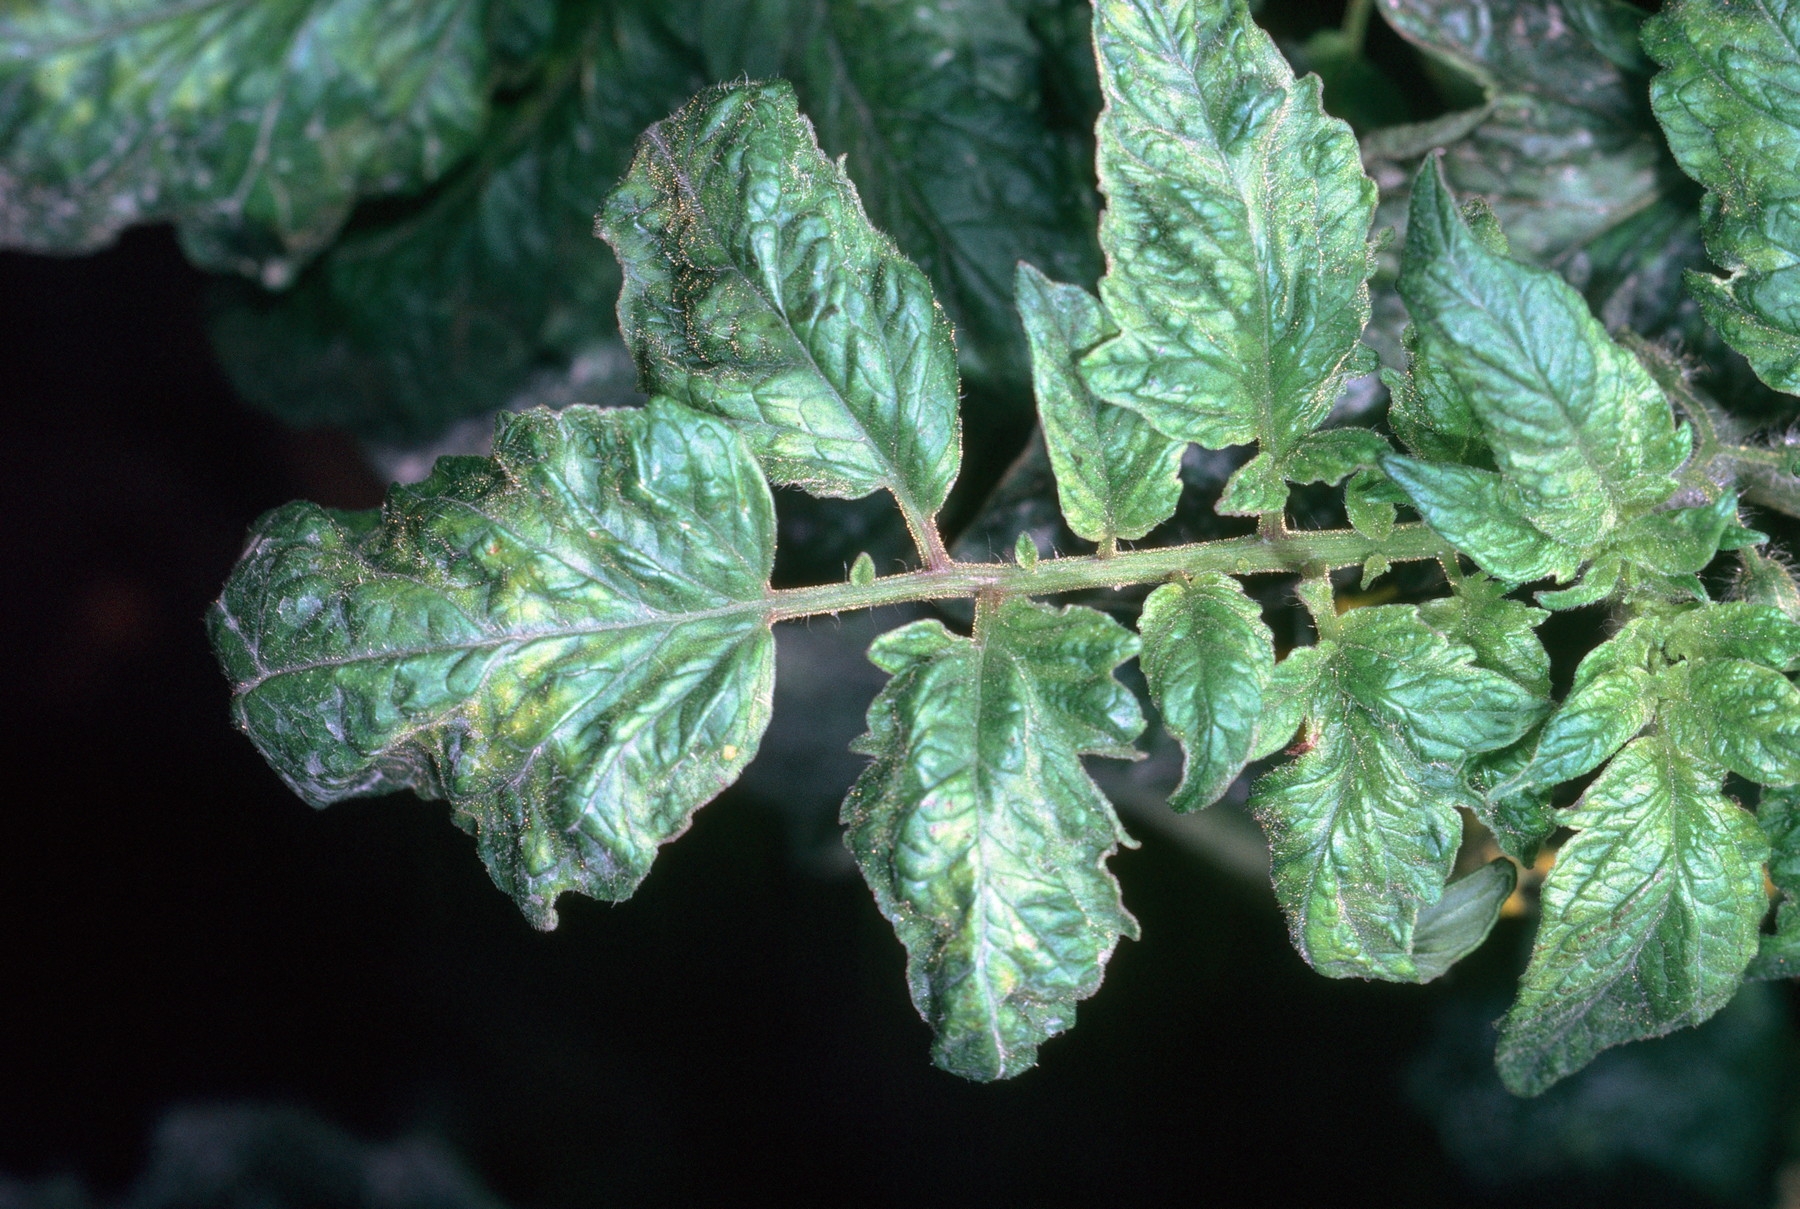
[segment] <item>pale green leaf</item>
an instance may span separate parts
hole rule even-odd
[[[1083,367],[1098,393],[1138,410],[1168,435],[1215,448],[1257,440],[1278,461],[1328,414],[1348,378],[1366,369],[1357,341],[1369,313],[1367,279],[1373,267],[1366,243],[1375,197],[1348,126],[1323,114],[1316,77],[1297,81],[1270,39],[1254,24],[1242,0],[1103,0],[1095,6],[1095,39],[1106,106],[1099,123],[1097,165],[1106,204],[1099,235],[1109,263],[1100,293],[1122,334],[1088,354]]]
[[[1651,83],[1652,104],[1680,167],[1709,191],[1702,209],[1707,250],[1729,277],[1690,273],[1688,283],[1706,315],[1770,386],[1789,393],[1800,391],[1800,246],[1794,231],[1800,220],[1800,6],[1785,0],[1735,5],[1717,0],[1679,0],[1645,25],[1643,46],[1664,69]]]
[[[312,805],[406,788],[450,801],[458,824],[473,832],[493,878],[540,927],[554,926],[556,896],[571,890],[613,900],[628,897],[647,872],[659,845],[684,831],[694,811],[733,781],[754,754],[770,715],[774,654],[765,594],[774,550],[772,498],[748,449],[728,426],[660,399],[645,410],[533,410],[503,423],[492,459],[446,458],[423,484],[394,488],[382,513],[342,513],[295,503],[263,517],[209,622],[214,644],[233,688],[233,715],[281,776]]]
[[[1030,343],[1033,377],[1044,438],[1056,478],[1058,495],[1069,529],[1087,540],[1104,543],[1140,538],[1174,513],[1181,490],[1179,465],[1184,443],[1163,436],[1138,414],[1093,395],[1076,369],[1081,355],[1116,332],[1097,300],[1080,287],[1052,282],[1032,266],[1021,261],[1016,276],[1017,305]]]
[[[1433,160],[1422,169],[1415,183],[1400,290],[1419,330],[1419,354],[1442,366],[1477,415],[1499,471],[1519,492],[1525,517],[1550,538],[1590,552],[1621,523],[1667,498],[1676,489],[1671,475],[1689,453],[1690,437],[1676,428],[1662,391],[1635,356],[1609,339],[1577,292],[1553,273],[1497,254],[1473,237]]]
[[[335,237],[359,198],[410,191],[434,180],[471,150],[487,122],[494,65],[487,38],[488,0],[214,0],[20,0],[0,10],[0,243],[40,251],[83,252],[107,244],[127,225],[173,220],[191,258],[207,268],[239,272],[278,287]]]
[[[1144,649],[1140,661],[1152,696],[1170,733],[1180,742],[1185,754],[1184,776],[1168,803],[1176,811],[1191,811],[1214,803],[1231,785],[1246,764],[1263,701],[1263,691],[1275,669],[1271,637],[1258,609],[1234,579],[1214,573],[1161,586],[1146,599],[1139,626]]]
[[[1759,922],[1766,906],[1760,867],[1769,850],[1752,817],[1717,792],[1717,779],[1662,734],[1637,738],[1612,761],[1575,807],[1560,819],[1578,832],[1562,849],[1543,887],[1540,931],[1516,1001],[1502,1024],[1497,1062],[1504,1082],[1519,1095],[1536,1095],[1583,1066],[1608,1047],[1698,1024],[1728,1003],[1757,947]]]
[[[1718,658],[1753,660],[1786,673],[1800,668],[1800,623],[1776,604],[1746,600],[1711,604],[1679,613],[1667,623],[1663,644],[1670,657],[1693,660]],[[1748,549],[1743,555],[1754,555],[1764,566],[1779,569],[1778,565]]]
[[[936,512],[955,477],[960,451],[956,369],[950,329],[923,274],[870,225],[843,168],[822,155],[787,83],[729,85],[709,90],[645,133],[627,177],[605,202],[597,226],[619,257],[626,278],[618,313],[645,387],[739,424],[773,478],[825,496],[855,498],[885,487],[916,525]]]
[[[1569,694],[1544,725],[1530,765],[1520,780],[1547,788],[1586,774],[1607,760],[1651,721],[1657,707],[1652,678],[1646,666],[1656,628],[1649,621],[1639,621],[1588,653],[1578,667]]]
[[[1316,712],[1315,697],[1322,687],[1337,646],[1327,638],[1314,646],[1294,649],[1277,664],[1263,694],[1263,708],[1256,725],[1249,755],[1250,760],[1266,758],[1287,745],[1308,717]]]
[[[1416,921],[1413,940],[1413,955],[1420,983],[1438,978],[1484,942],[1517,883],[1517,871],[1511,860],[1498,859],[1447,885],[1440,900],[1423,909]]]
[[[936,622],[916,622],[877,639],[869,657],[894,677],[869,708],[869,731],[856,749],[875,758],[843,804],[847,840],[882,911],[905,944],[914,1003],[937,1035],[933,1058],[942,1068],[978,1081],[1007,1078],[1032,1066],[1039,1043],[1072,1025],[1076,1002],[1094,993],[1117,939],[1137,932],[1104,863],[1124,837],[1111,807],[1080,764],[1084,753],[1134,758],[1131,743],[1144,726],[1135,698],[1110,672],[1138,651],[1135,637],[1103,614],[1081,607],[1056,610],[1015,598],[978,617],[977,638],[958,638]]]
[[[1418,607],[1421,620],[1454,641],[1473,648],[1477,665],[1503,674],[1538,697],[1548,699],[1550,687],[1550,664],[1548,655],[1535,630],[1550,616],[1545,611],[1505,597],[1503,584],[1476,573],[1465,578],[1451,596],[1421,603]]]
[[[1800,622],[1800,588],[1786,563],[1781,559],[1751,547],[1739,550],[1739,569],[1733,584],[1733,596],[1737,601],[1776,608],[1789,621]],[[1792,665],[1782,662],[1783,670],[1792,670]]]

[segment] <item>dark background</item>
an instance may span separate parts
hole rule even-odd
[[[1232,1204],[1713,1205],[1800,1204],[1800,1184],[1781,1176],[1794,1144],[1794,998],[1786,987],[1753,989],[1711,1025],[1675,1040],[1619,1050],[1541,1101],[1511,1101],[1490,1072],[1491,1032],[1529,943],[1529,921],[1504,920],[1485,950],[1428,988],[1333,982],[1310,973],[1292,950],[1266,887],[1224,871],[1155,831],[1113,861],[1146,939],[1123,944],[1074,1032],[1045,1046],[1039,1068],[1003,1085],[971,1086],[928,1065],[929,1033],[906,998],[902,950],[846,861],[820,854],[816,831],[779,792],[822,770],[776,768],[709,805],[627,905],[564,899],[559,931],[537,934],[490,882],[444,806],[396,796],[312,811],[293,798],[234,729],[200,622],[258,512],[298,496],[345,508],[378,505],[382,488],[348,438],[292,432],[240,406],[211,360],[203,329],[204,284],[163,229],[146,229],[95,258],[55,260],[0,253],[0,394],[6,455],[0,485],[6,812],[0,840],[0,1209],[87,1204],[590,1206],[742,1201],[755,1192],[861,1204],[1120,1202],[1147,1194]],[[416,1142],[456,1177],[438,1198],[370,1178],[375,1158]],[[212,1161],[213,1191],[167,1191],[181,1153]],[[304,1172],[334,1163],[353,1173],[323,1192]],[[855,734],[856,711],[815,724]]]

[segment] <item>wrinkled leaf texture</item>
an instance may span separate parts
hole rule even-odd
[[[342,513],[299,502],[262,518],[208,625],[233,688],[233,716],[285,781],[313,806],[406,788],[449,801],[458,824],[473,832],[493,878],[539,927],[554,927],[556,896],[571,890],[606,899],[627,898],[646,874],[658,846],[685,830],[695,810],[732,782],[753,756],[768,720],[775,663],[765,594],[774,548],[772,498],[750,451],[728,426],[661,399],[642,410],[537,410],[504,421],[491,459],[445,458],[424,483],[393,489],[381,513]]]

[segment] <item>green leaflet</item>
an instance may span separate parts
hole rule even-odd
[[[1660,694],[1670,703],[1663,713],[1674,741],[1687,753],[1704,753],[1733,772],[1764,785],[1782,786],[1800,783],[1800,691],[1780,673],[1747,660],[1716,658],[1685,662],[1666,675]]]
[[[1792,978],[1800,975],[1800,891],[1800,791],[1791,788],[1765,790],[1757,807],[1757,823],[1772,847],[1767,868],[1770,879],[1781,895],[1774,933],[1761,935],[1757,954],[1745,974],[1752,979]]]
[[[1641,360],[1608,338],[1577,293],[1554,273],[1515,261],[1470,227],[1432,161],[1418,174],[1400,288],[1414,317],[1413,372],[1398,394],[1398,428],[1424,452],[1461,459],[1442,463],[1386,454],[1381,465],[1431,526],[1490,573],[1513,584],[1552,575],[1566,583],[1585,561],[1593,566],[1578,586],[1539,596],[1548,608],[1573,608],[1621,590],[1628,596],[1675,599],[1706,596],[1694,575],[1736,531],[1736,498],[1729,492],[1702,506],[1655,512],[1677,489],[1672,475],[1691,451],[1691,435],[1675,426],[1667,399]],[[1477,465],[1491,455],[1495,472]]]
[[[1784,562],[1753,547],[1738,550],[1739,568],[1733,586],[1733,596],[1737,600],[1757,605],[1776,607],[1787,619],[1800,621],[1800,589]]]
[[[956,474],[960,450],[956,368],[950,330],[925,278],[867,219],[844,171],[820,152],[787,84],[778,82],[712,88],[645,133],[625,182],[608,197],[596,225],[619,257],[626,278],[618,315],[646,387],[738,423],[773,478],[827,497],[856,498],[883,487],[892,493],[916,531],[927,528]]]
[[[728,426],[660,399],[644,410],[531,412],[503,422],[492,459],[446,458],[423,484],[395,488],[381,513],[336,513],[299,503],[265,516],[209,620],[214,645],[233,687],[235,718],[291,788],[313,805],[405,788],[450,801],[459,824],[474,833],[491,874],[540,928],[555,926],[555,897],[569,889],[616,901],[631,895],[661,844],[684,831],[694,810],[732,782],[754,754],[769,717],[774,662],[766,593],[774,547],[773,503],[753,457]]]
[[[594,350],[617,341],[618,270],[610,253],[589,236],[594,209],[628,164],[637,134],[710,82],[781,75],[793,79],[828,151],[844,154],[872,218],[930,275],[958,332],[958,355],[970,379],[1020,393],[1026,360],[1010,297],[1014,261],[1026,257],[1068,279],[1090,281],[1097,272],[1092,203],[1072,148],[1082,133],[1053,128],[1038,86],[1044,53],[1013,8],[999,0],[967,0],[926,10],[862,0],[805,3],[776,0],[621,0],[603,5],[561,5],[546,61],[524,89],[498,105],[482,150],[449,175],[421,212],[358,225],[288,292],[224,288],[214,308],[215,344],[240,393],[293,423],[344,425],[383,440],[423,440],[461,416],[509,404],[544,371],[561,373],[580,402],[616,402],[593,372]]]
[[[1517,885],[1517,870],[1510,860],[1498,859],[1447,885],[1440,900],[1421,910],[1414,930],[1413,955],[1420,983],[1435,980],[1484,942],[1499,917],[1500,910]]]
[[[1081,354],[1116,332],[1097,300],[1079,287],[1052,282],[1028,263],[1019,263],[1016,280],[1017,305],[1030,342],[1032,367],[1045,443],[1055,473],[1059,500],[1069,528],[1082,538],[1112,546],[1119,539],[1139,539],[1174,513],[1180,494],[1179,465],[1184,444],[1163,436],[1137,414],[1092,395],[1075,368]]]
[[[1132,742],[1144,726],[1135,698],[1110,673],[1138,650],[1135,637],[1101,613],[1081,607],[1052,609],[1014,598],[978,615],[977,638],[960,638],[933,621],[911,623],[876,640],[869,658],[894,676],[869,709],[869,731],[855,748],[875,758],[843,804],[847,840],[884,914],[905,944],[914,1003],[937,1034],[933,1060],[944,1069],[980,1081],[1010,1077],[1032,1066],[1039,1043],[1072,1025],[1075,1002],[1094,993],[1117,938],[1137,934],[1104,861],[1125,837],[1108,803],[1080,765],[1084,753],[1135,758]]]
[[[1263,701],[1263,691],[1274,671],[1272,639],[1257,606],[1233,579],[1215,573],[1160,586],[1146,599],[1139,625],[1143,648],[1140,664],[1164,724],[1184,749],[1186,760],[1182,782],[1168,800],[1172,808],[1186,813],[1217,801],[1246,765]]]
[[[1358,340],[1369,313],[1367,280],[1372,268],[1367,239],[1375,198],[1348,127],[1321,110],[1316,78],[1298,80],[1240,0],[1103,0],[1095,5],[1095,39],[1106,106],[1098,128],[1097,170],[1107,202],[1099,232],[1109,264],[1099,291],[1121,334],[1087,354],[1082,367],[1096,393],[1140,412],[1165,434],[1214,448],[1257,441],[1273,464],[1253,502],[1259,507],[1279,493],[1286,460],[1297,442],[1325,418],[1349,377],[1366,370]]]
[[[585,402],[626,402],[609,396],[612,350],[619,350],[615,310],[620,280],[615,261],[590,230],[603,189],[624,171],[637,133],[707,83],[644,15],[622,4],[587,16],[587,24],[558,29],[553,52],[533,93],[499,108],[487,151],[455,173],[422,209],[399,221],[352,230],[288,291],[272,295],[247,284],[229,283],[215,290],[210,327],[215,347],[236,388],[250,401],[297,425],[337,424],[384,441],[424,440],[461,417],[505,406],[526,389],[535,373],[560,371],[575,398]]]
[[[1534,1095],[1582,1067],[1607,1047],[1662,1034],[1705,1020],[1729,1001],[1757,947],[1758,924],[1765,908],[1761,866],[1769,850],[1752,817],[1717,792],[1717,776],[1662,733],[1637,738],[1615,758],[1562,821],[1578,832],[1561,850],[1542,891],[1543,921],[1516,1001],[1502,1024],[1498,1056],[1501,1077],[1516,1094]]]
[[[334,237],[359,198],[409,191],[438,178],[473,146],[487,119],[493,65],[486,28],[489,0],[226,0],[201,4],[172,0],[31,0],[6,5],[0,24],[0,243],[45,252],[87,251],[104,245],[135,222],[175,221],[189,256],[206,268],[239,272],[279,287]]]
[[[1476,663],[1476,651],[1427,625],[1413,605],[1355,609],[1338,620],[1307,713],[1315,744],[1296,761],[1260,779],[1252,790],[1251,805],[1269,836],[1274,884],[1297,948],[1315,969],[1330,976],[1420,981],[1427,975],[1415,958],[1415,927],[1422,911],[1441,898],[1462,832],[1455,806],[1475,804],[1460,770],[1469,756],[1505,747],[1520,738],[1543,713],[1538,694]]]
[[[1652,104],[1680,167],[1708,190],[1702,211],[1707,249],[1729,277],[1690,272],[1687,283],[1706,315],[1770,386],[1792,393],[1800,390],[1800,252],[1793,233],[1800,216],[1800,6],[1781,0],[1755,5],[1730,5],[1711,0],[1681,0],[1645,25],[1643,46],[1664,69],[1651,83]]]

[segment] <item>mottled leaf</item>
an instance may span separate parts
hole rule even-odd
[[[1053,283],[1029,264],[1018,265],[1016,287],[1019,311],[1031,346],[1032,369],[1044,439],[1056,477],[1058,496],[1069,528],[1084,539],[1111,545],[1119,539],[1139,539],[1174,513],[1180,494],[1179,464],[1184,443],[1166,438],[1135,412],[1103,400],[1091,392],[1075,368],[1082,354],[1116,332],[1097,300],[1080,287]]]
[[[343,513],[295,503],[263,517],[209,622],[214,643],[233,688],[233,715],[286,782],[312,805],[406,788],[450,801],[458,824],[474,832],[493,878],[540,927],[555,926],[555,897],[570,890],[612,900],[627,898],[647,872],[658,846],[685,830],[694,811],[733,781],[754,754],[769,717],[774,653],[765,595],[774,547],[772,498],[750,453],[730,427],[660,399],[645,410],[538,410],[505,421],[492,459],[446,458],[423,484],[394,488],[382,513]]]
[[[1644,27],[1645,51],[1666,69],[1651,82],[1652,104],[1680,167],[1708,190],[1702,212],[1707,250],[1729,277],[1691,272],[1687,282],[1709,320],[1748,358],[1760,377],[1778,390],[1800,393],[1800,246],[1794,231],[1800,220],[1800,8],[1786,0],[1750,5],[1708,0],[1679,0]]]
[[[278,4],[254,0],[23,0],[0,11],[0,243],[38,251],[81,252],[105,245],[128,225],[173,220],[189,255],[204,267],[243,273],[279,287],[335,236],[359,198],[413,190],[439,177],[474,146],[487,120],[493,67],[487,36],[488,0],[284,0]]]
[[[1168,803],[1177,811],[1191,811],[1211,804],[1227,790],[1246,764],[1263,701],[1263,690],[1275,670],[1271,637],[1257,606],[1232,579],[1215,573],[1163,585],[1148,596],[1138,625],[1144,646],[1140,663],[1163,722],[1185,751],[1184,776]]]
[[[1348,379],[1367,369],[1357,341],[1368,316],[1369,228],[1376,191],[1361,169],[1348,126],[1323,114],[1316,77],[1298,80],[1240,0],[1103,0],[1095,6],[1095,39],[1107,106],[1100,119],[1097,168],[1107,203],[1099,232],[1109,265],[1100,285],[1102,298],[1122,334],[1089,353],[1083,368],[1099,394],[1138,410],[1168,435],[1214,448],[1256,440],[1280,464],[1294,444],[1326,417]]]
[[[1769,850],[1752,817],[1717,792],[1718,778],[1661,733],[1633,740],[1561,820],[1578,832],[1561,850],[1542,891],[1542,923],[1517,999],[1502,1025],[1498,1057],[1502,1078],[1516,1094],[1534,1095],[1583,1067],[1605,1048],[1700,1023],[1728,1003],[1757,947],[1758,924],[1766,906],[1760,867]]]
[[[1138,650],[1135,637],[1101,613],[1085,608],[1052,609],[1014,598],[978,616],[976,638],[959,638],[934,621],[916,622],[877,639],[869,657],[894,677],[872,704],[858,750],[875,758],[843,804],[849,844],[879,905],[905,944],[914,1003],[938,1035],[933,1058],[944,1069],[977,1080],[1008,1078],[1032,1066],[1040,1042],[1072,1026],[1076,1001],[1094,994],[1118,937],[1137,935],[1104,862],[1124,836],[1111,807],[1080,764],[1084,753],[1130,758],[1143,721],[1134,697],[1110,672]]]
[[[1462,832],[1456,806],[1472,804],[1472,792],[1461,780],[1461,766],[1471,755],[1504,747],[1520,738],[1543,713],[1538,696],[1508,678],[1475,664],[1475,651],[1426,625],[1412,605],[1356,609],[1339,618],[1322,681],[1310,708],[1317,736],[1310,751],[1256,783],[1250,803],[1270,836],[1273,878],[1296,946],[1316,970],[1329,975],[1417,981],[1424,975],[1414,958],[1414,930],[1420,911],[1439,900]]]
[[[1777,786],[1800,784],[1800,691],[1782,674],[1746,660],[1716,658],[1684,663],[1665,676],[1662,694],[1668,702],[1664,712],[1672,735],[1685,751],[1704,754],[1736,773],[1761,784]]]
[[[887,488],[917,528],[928,525],[955,477],[960,450],[956,368],[950,330],[922,273],[870,224],[843,169],[821,154],[788,84],[731,85],[709,90],[645,133],[629,173],[602,209],[597,227],[618,254],[626,278],[618,314],[646,387],[740,425],[773,478],[825,496],[853,498]]]

